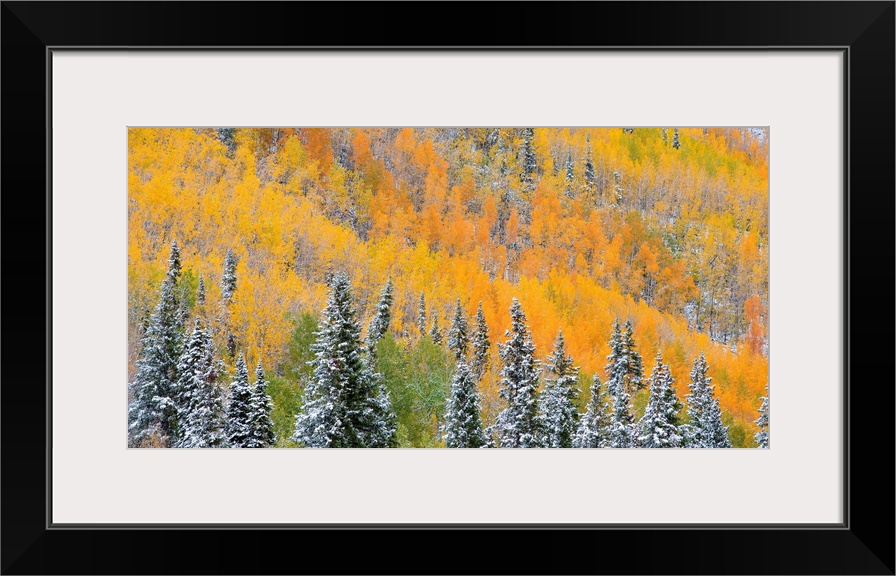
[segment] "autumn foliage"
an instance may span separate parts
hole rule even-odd
[[[295,324],[304,313],[319,314],[326,303],[328,276],[338,270],[348,274],[364,326],[390,277],[395,290],[390,332],[397,342],[415,342],[421,338],[416,320],[421,291],[446,330],[458,299],[471,320],[480,301],[493,343],[501,341],[510,325],[510,303],[517,297],[526,314],[538,357],[544,360],[561,328],[568,352],[581,369],[583,403],[592,374],[603,374],[613,322],[631,320],[639,352],[647,360],[660,351],[673,376],[679,397],[684,397],[692,361],[704,352],[726,422],[744,431],[742,445],[751,445],[760,398],[766,391],[768,368],[768,139],[762,131],[735,129],[678,129],[679,148],[672,146],[672,129],[584,129],[513,129],[336,128],[332,129],[237,129],[226,135],[215,129],[130,129],[128,154],[129,362],[132,372],[144,324],[156,303],[172,239],[176,238],[182,250],[184,300],[208,323],[222,352],[231,333],[250,367],[261,361],[268,372],[287,379]],[[490,368],[479,384],[485,421],[498,412],[499,360],[495,351]],[[229,304],[221,298],[221,277],[228,248],[236,258],[237,287]],[[205,304],[196,301],[199,276],[204,279]],[[536,160],[534,168],[526,160],[527,146]],[[223,355],[231,368],[236,359]]]

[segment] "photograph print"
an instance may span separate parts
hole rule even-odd
[[[769,225],[768,130],[762,127],[615,127],[151,128],[128,128],[128,303],[127,446],[138,448],[769,448],[768,316]]]

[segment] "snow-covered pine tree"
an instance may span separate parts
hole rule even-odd
[[[592,158],[592,154],[590,140],[590,136],[586,136],[587,146],[587,152],[584,171],[584,184],[586,193],[590,196],[594,195],[596,183],[595,170]]]
[[[360,328],[357,322],[347,275],[339,272],[332,277],[327,305],[324,309],[312,349],[315,356],[310,363],[314,370],[313,377],[306,387],[304,405],[296,418],[296,428],[292,439],[308,447],[386,447],[395,445],[395,424],[390,401],[380,377],[371,368],[362,355]]]
[[[169,273],[162,284],[159,301],[150,319],[142,340],[142,353],[136,364],[135,380],[130,384],[132,400],[129,405],[129,445],[140,446],[153,442],[159,442],[169,447],[178,428],[178,406],[174,397],[176,385],[179,378],[178,365],[183,349],[183,331],[182,318],[175,291],[175,274]]]
[[[670,448],[681,447],[681,435],[679,431],[679,414],[681,406],[675,393],[673,379],[668,367],[663,364],[661,355],[658,351],[656,358],[656,364],[651,375],[650,384],[650,393],[644,414],[639,423],[639,446],[647,448]]]
[[[192,334],[188,340],[178,364],[178,369],[180,374],[177,387],[180,413],[180,427],[175,446],[185,448],[200,448],[221,447],[226,445],[226,425],[222,389],[216,384],[223,372],[223,366],[215,357],[215,350],[212,338],[202,327],[200,320],[197,316]]]
[[[596,373],[592,379],[592,384],[590,390],[590,397],[585,413],[581,418],[576,436],[573,443],[573,447],[580,448],[602,448],[608,446],[611,420],[609,402],[599,377]]]
[[[447,346],[454,354],[456,361],[465,360],[467,355],[470,341],[468,324],[462,307],[460,298],[457,297],[454,317],[453,317],[451,326],[447,334]]]
[[[204,278],[202,274],[200,274],[198,282],[197,295],[197,304],[201,307],[205,305],[206,301],[206,292],[205,287]]]
[[[174,284],[176,285],[181,276],[182,266],[179,244],[176,239],[173,239],[171,244],[170,253],[168,261],[168,266],[167,275],[172,278]]]
[[[768,431],[769,423],[769,392],[767,386],[766,395],[761,397],[762,402],[759,409],[759,416],[755,422],[760,431],[755,434],[754,438],[759,448],[768,448],[769,444],[769,435]]]
[[[681,145],[680,143],[678,127],[673,129],[672,147],[675,149],[679,149]]]
[[[605,369],[607,375],[609,395],[615,396],[615,389],[618,383],[622,384],[627,393],[631,394],[636,390],[644,387],[643,378],[643,360],[637,351],[633,336],[633,327],[630,320],[626,322],[624,333],[617,318],[614,323],[609,344],[611,352],[607,358],[608,362]]]
[[[565,173],[564,180],[566,184],[565,193],[570,197],[574,196],[572,188],[575,176],[574,169],[574,164],[571,152],[571,147],[568,147],[568,152],[565,164]]]
[[[434,309],[431,311],[432,322],[429,334],[431,339],[433,343],[437,344],[441,344],[442,340],[442,334],[438,322],[438,311]]]
[[[628,358],[625,353],[626,349],[623,335],[617,318],[614,322],[609,343],[610,353],[607,357],[607,363],[605,367],[605,372],[607,376],[608,392],[610,396],[615,396],[617,383],[624,381],[624,377],[628,370]]]
[[[644,388],[643,377],[643,359],[637,351],[633,336],[633,326],[631,320],[627,320],[625,326],[624,344],[626,353],[628,357],[627,386],[628,385],[627,391],[631,393],[635,390]]]
[[[231,384],[227,412],[227,438],[229,447],[238,448],[244,448],[249,447],[253,436],[250,422],[252,391],[250,386],[248,370],[242,353],[240,353],[237,360],[234,379]]]
[[[222,298],[225,304],[230,304],[236,289],[237,280],[236,269],[237,261],[232,249],[228,248],[224,261],[224,268],[221,281]]]
[[[489,351],[491,343],[489,337],[489,329],[485,319],[481,301],[480,300],[475,317],[475,327],[472,338],[472,346],[473,348],[470,366],[476,380],[478,381],[488,369],[490,364],[490,360]]]
[[[232,155],[235,149],[235,134],[236,130],[233,128],[220,128],[216,130],[219,140],[227,147],[228,154]]]
[[[577,431],[579,416],[577,379],[579,368],[573,365],[573,359],[566,352],[563,334],[561,329],[557,336],[553,350],[548,357],[547,369],[549,375],[539,396],[538,411],[540,446],[548,448],[571,448]]]
[[[727,434],[727,428],[722,424],[720,407],[717,399],[714,395],[714,388],[711,384],[711,378],[707,376],[708,366],[702,353],[694,362],[694,366],[690,374],[689,392],[686,396],[689,421],[685,429],[685,446],[691,448],[707,448],[732,447]]]
[[[417,319],[417,325],[421,339],[425,336],[426,332],[426,309],[424,292],[421,291],[420,296],[418,308]]]
[[[483,446],[486,442],[482,427],[480,403],[474,375],[464,360],[459,359],[455,372],[452,378],[450,392],[446,407],[444,431],[444,439],[447,448],[478,448]]]
[[[393,302],[393,285],[390,277],[381,293],[372,318],[368,326],[367,337],[366,342],[369,356],[373,356],[378,342],[388,331],[391,318],[391,309]]]
[[[534,129],[530,128],[526,128],[523,132],[523,171],[521,176],[521,180],[529,185],[533,183],[538,166],[533,142],[534,138]]]
[[[503,364],[501,374],[500,395],[507,402],[504,410],[498,415],[495,427],[500,447],[527,448],[538,446],[537,392],[539,367],[534,356],[535,349],[526,321],[526,317],[518,300],[514,298],[510,309],[512,326],[506,333],[508,340],[504,345],[499,344],[499,351]]]
[[[250,435],[244,447],[251,448],[262,448],[272,446],[276,440],[271,414],[273,410],[273,403],[267,391],[267,384],[260,360],[255,371],[256,382],[251,388],[251,394],[249,404],[248,422],[250,431]]]
[[[630,396],[626,391],[624,386],[618,385],[615,387],[616,392],[612,397],[613,401],[610,424],[608,430],[608,446],[612,448],[630,448],[636,446],[636,434],[634,418],[630,409]]]

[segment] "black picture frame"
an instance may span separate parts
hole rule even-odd
[[[391,3],[167,2],[2,2],[2,174],[3,355],[0,436],[2,458],[0,568],[4,574],[213,573],[221,574],[364,573],[869,574],[894,574],[894,387],[890,361],[893,349],[894,225],[894,2],[767,2]],[[49,424],[46,417],[50,333],[48,211],[50,160],[49,72],[54,49],[268,49],[295,45],[310,49],[501,49],[824,50],[844,51],[847,64],[844,86],[845,243],[844,317],[845,455],[843,483],[846,521],[842,525],[722,526],[414,526],[284,528],[280,527],[52,526],[48,510]],[[415,14],[425,15],[420,24],[410,24]]]

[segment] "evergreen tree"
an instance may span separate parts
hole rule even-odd
[[[432,324],[430,330],[430,338],[434,344],[441,344],[442,340],[442,334],[438,322],[438,311],[434,309],[431,313],[432,319]]]
[[[759,428],[759,432],[756,433],[754,437],[758,447],[761,448],[769,448],[769,436],[768,432],[769,422],[769,395],[767,387],[766,395],[761,398],[762,402],[759,411],[759,416],[755,423]]]
[[[168,264],[167,276],[172,278],[173,283],[176,285],[180,278],[182,269],[182,265],[179,245],[176,239],[172,239]]]
[[[308,447],[386,447],[395,445],[395,418],[381,376],[374,372],[362,354],[361,338],[347,276],[338,272],[331,280],[330,293],[312,347],[314,358],[310,363],[313,369],[313,377],[306,387],[303,407],[296,419],[296,428],[292,439]]]
[[[587,137],[588,146],[587,147],[587,154],[585,163],[584,176],[586,190],[589,195],[594,194],[596,183],[595,170],[592,158],[592,154],[590,142],[590,137]]]
[[[679,414],[681,406],[674,389],[674,380],[667,366],[663,364],[661,356],[658,351],[655,366],[652,373],[650,383],[650,393],[644,414],[639,423],[639,446],[647,448],[674,448],[681,446],[681,435],[679,431]]]
[[[206,301],[206,295],[204,279],[203,275],[200,274],[198,283],[197,294],[197,304],[201,307],[205,305]]]
[[[150,442],[160,442],[167,447],[175,438],[179,419],[178,403],[175,397],[176,385],[179,379],[178,365],[183,349],[183,332],[182,319],[175,291],[176,272],[169,272],[161,286],[159,303],[150,319],[142,340],[142,356],[137,360],[135,378],[130,386],[132,399],[129,405],[129,440],[131,446],[140,446]]]
[[[249,406],[248,421],[250,436],[247,440],[245,447],[250,448],[262,448],[272,446],[276,441],[271,414],[273,410],[273,403],[267,391],[267,384],[260,360],[256,368],[256,383],[252,386]]]
[[[601,448],[609,446],[609,433],[611,421],[610,409],[607,395],[604,391],[599,377],[596,373],[592,379],[592,384],[590,390],[590,397],[585,414],[581,419],[573,446],[577,448]]]
[[[375,352],[376,345],[379,341],[388,331],[391,318],[391,309],[393,302],[393,287],[391,279],[389,279],[381,294],[373,316],[368,326],[367,337],[367,341],[368,353],[372,356]]]
[[[481,420],[479,398],[473,373],[463,359],[460,359],[452,379],[450,393],[446,406],[444,433],[444,440],[448,448],[481,448],[486,443]]]
[[[538,409],[539,413],[540,445],[549,448],[571,448],[577,431],[579,416],[577,408],[578,398],[577,377],[579,368],[573,365],[573,359],[566,352],[562,329],[558,334],[552,353],[548,357],[548,370],[549,376],[539,397]]]
[[[505,344],[499,346],[499,352],[503,362],[500,396],[506,400],[506,407],[498,416],[495,427],[500,447],[526,448],[538,446],[537,390],[538,384],[538,366],[534,356],[535,350],[523,310],[518,300],[514,298],[510,309],[512,326],[506,335],[509,339]]]
[[[710,384],[711,378],[707,376],[708,366],[702,353],[694,362],[694,366],[690,374],[691,381],[689,385],[690,393],[686,395],[689,421],[685,430],[685,436],[686,446],[690,448],[719,448],[732,447],[727,433],[728,428],[723,425],[721,419],[721,413],[718,400],[714,395],[714,387]]]
[[[571,153],[571,147],[568,147],[568,151],[567,158],[565,164],[565,175],[564,179],[566,184],[566,194],[571,197],[573,196],[572,189],[572,183],[575,177],[574,170],[574,164]]]
[[[470,342],[468,325],[461,304],[460,298],[457,298],[455,312],[450,329],[447,335],[447,346],[455,354],[455,360],[459,361],[466,358]]]
[[[616,393],[612,396],[613,402],[610,425],[608,431],[608,446],[612,448],[628,448],[635,447],[635,427],[634,418],[630,409],[630,397],[623,386],[616,386]]]
[[[663,143],[664,146],[668,146],[668,138],[667,133],[665,128],[660,128],[660,131]]]
[[[608,391],[611,396],[615,396],[616,385],[621,384],[629,394],[644,387],[643,380],[643,361],[640,355],[636,350],[636,346],[633,338],[633,328],[630,321],[626,321],[624,334],[617,319],[614,324],[609,343],[611,353],[607,358],[608,362],[605,368],[608,379]]]
[[[227,352],[229,357],[232,358],[236,355],[237,345],[236,339],[234,333],[230,332],[227,337],[226,346]]]
[[[641,356],[636,350],[636,346],[633,336],[633,326],[631,320],[627,320],[625,326],[625,333],[624,340],[625,352],[628,357],[627,384],[629,385],[628,390],[630,393],[638,389],[642,389],[646,386],[643,381],[643,361]]]
[[[223,367],[215,357],[214,344],[210,335],[202,328],[200,320],[196,317],[194,329],[178,362],[179,379],[177,385],[180,428],[174,446],[186,448],[200,448],[221,447],[225,445],[226,438],[225,429],[226,425],[221,388],[216,384],[223,372]]]
[[[611,396],[615,396],[617,383],[623,381],[625,375],[628,371],[628,358],[625,352],[625,344],[623,335],[617,318],[614,322],[609,343],[610,353],[607,357],[608,362],[605,367],[605,371],[608,379],[608,391]]]
[[[227,437],[229,446],[235,448],[242,448],[251,447],[253,439],[253,433],[250,422],[252,398],[252,392],[249,382],[248,370],[242,353],[239,353],[236,365],[236,372],[230,390],[227,413]]]
[[[681,144],[680,145],[679,133],[678,129],[674,127],[673,132],[672,147],[675,149],[679,149]]]
[[[217,134],[220,141],[226,146],[228,154],[232,156],[235,149],[235,134],[236,130],[233,128],[217,128]]]
[[[533,184],[537,171],[537,160],[533,143],[534,137],[534,131],[531,127],[523,130],[523,170],[521,180],[528,184]]]
[[[481,300],[478,305],[477,312],[475,318],[476,324],[472,339],[473,351],[471,361],[471,369],[477,381],[481,378],[488,369],[490,364],[489,350],[491,345],[489,337],[489,330],[485,320]]]
[[[236,271],[237,260],[232,250],[228,247],[224,261],[224,269],[221,282],[222,296],[225,304],[230,304],[236,289],[237,278]]]
[[[417,325],[421,339],[426,333],[426,310],[424,293],[421,290],[418,308],[417,321]]]

